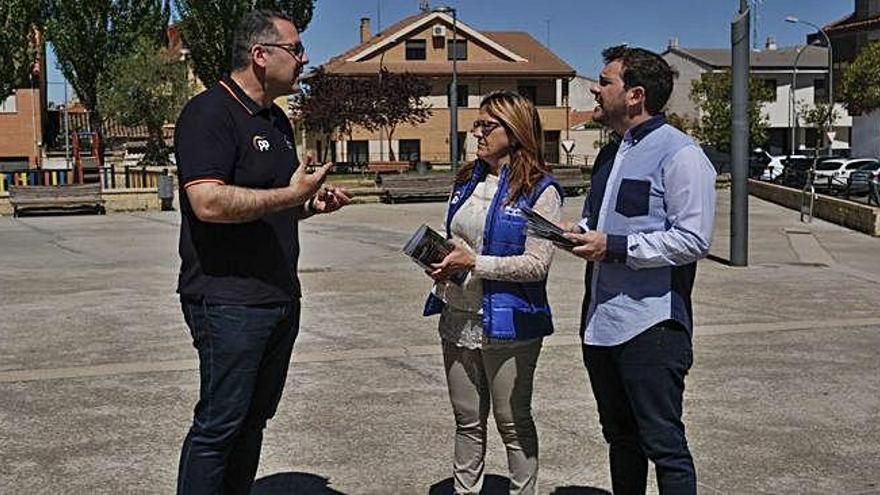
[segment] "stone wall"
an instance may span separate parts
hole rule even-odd
[[[822,195],[816,195],[813,212],[815,217],[874,236],[880,236],[880,208],[870,206],[839,198]],[[753,180],[749,180],[749,194],[798,211],[801,209],[803,195],[800,190],[769,183]]]

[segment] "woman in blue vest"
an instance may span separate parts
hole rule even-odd
[[[555,247],[548,241],[526,236],[526,220],[517,214],[518,207],[527,205],[552,221],[559,222],[562,200],[559,186],[549,174],[542,157],[543,133],[538,111],[529,100],[518,94],[505,91],[488,94],[483,100],[472,133],[477,142],[477,160],[463,167],[457,176],[446,214],[446,232],[456,248],[429,272],[436,282],[425,308],[425,315],[440,314],[439,330],[442,341],[447,382],[456,423],[454,458],[454,487],[456,494],[479,494],[483,481],[487,418],[491,407],[507,453],[510,476],[510,494],[536,494],[538,463],[538,439],[531,411],[533,377],[543,338],[554,330],[546,294],[546,280]],[[460,285],[449,279],[466,274]]]

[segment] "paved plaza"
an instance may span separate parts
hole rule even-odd
[[[179,447],[188,427],[198,387],[197,360],[175,296],[178,212],[0,219],[0,494],[173,493]],[[687,381],[686,421],[703,493],[880,494],[880,240],[820,221],[802,225],[794,212],[751,197],[751,265],[747,268],[728,267],[728,194],[721,191],[713,256],[700,264],[695,291],[695,363]],[[314,218],[301,224],[303,320],[284,397],[267,430],[255,494],[409,494],[448,493],[454,424],[446,390],[435,319],[419,316],[430,280],[399,251],[409,234],[422,223],[442,224],[443,203],[392,205],[356,205],[326,218]],[[610,488],[605,448],[581,356],[576,332],[583,289],[583,262],[559,251],[550,274],[549,290],[557,331],[545,344],[536,376],[534,408],[540,439],[540,492],[567,495],[607,493]],[[502,493],[507,470],[503,447],[492,424],[488,451],[489,493]],[[565,218],[576,219],[583,198],[567,199]]]

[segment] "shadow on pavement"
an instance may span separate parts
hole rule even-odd
[[[505,477],[490,474],[485,477],[484,484],[481,495],[507,495],[509,492],[509,479]],[[583,486],[567,486],[554,488],[549,495],[611,495],[611,492],[601,489]],[[431,486],[427,495],[451,495],[454,493],[453,488],[453,482],[452,478],[447,478]]]
[[[292,494],[313,495],[345,495],[344,493],[331,488],[329,479],[322,476],[308,473],[296,472],[286,472],[273,474],[259,479],[254,483],[251,493],[253,495],[288,495]]]
[[[489,474],[484,476],[483,488],[480,494],[487,495],[507,495],[509,492],[509,479],[501,476]],[[453,484],[453,480],[451,477],[443,480],[432,485],[429,490],[428,495],[454,495]]]
[[[567,486],[563,487],[558,487],[551,491],[549,495],[611,495],[611,492],[603,489],[585,486]]]

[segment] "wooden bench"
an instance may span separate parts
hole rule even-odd
[[[566,196],[573,196],[583,194],[587,190],[589,183],[584,177],[584,175],[580,167],[553,167],[552,174],[560,184]]]
[[[433,174],[427,175],[401,174],[399,175],[378,175],[375,182],[380,189],[380,201],[387,203],[394,203],[404,201],[419,201],[446,200],[450,193],[454,177],[450,174]]]
[[[14,186],[9,189],[10,201],[13,207],[13,214],[16,218],[24,211],[40,212],[55,211],[67,211],[90,210],[100,214],[105,214],[104,201],[101,195],[100,184],[85,184],[54,186]]]
[[[402,173],[410,169],[410,162],[406,161],[376,161],[374,162],[370,162],[367,166],[367,171],[379,174],[384,173],[392,173],[390,172]]]

